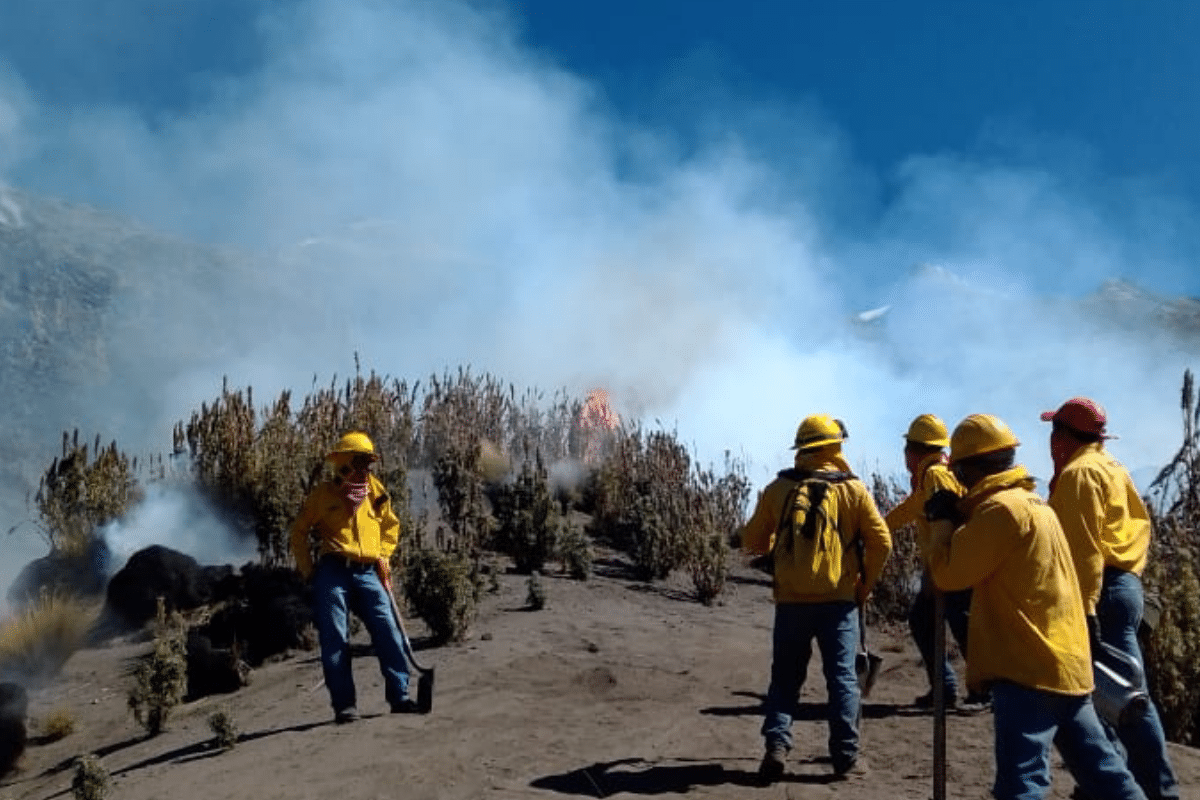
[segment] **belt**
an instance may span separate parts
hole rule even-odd
[[[367,561],[344,553],[327,553],[321,556],[322,561],[328,560],[353,570],[373,570],[376,566],[376,560]]]

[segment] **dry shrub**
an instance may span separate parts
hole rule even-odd
[[[55,709],[48,713],[38,724],[39,738],[42,743],[49,743],[61,740],[74,733],[76,728],[76,720],[73,714],[65,709]]]
[[[1148,606],[1157,610],[1157,623],[1143,628],[1142,644],[1151,695],[1159,709],[1167,738],[1183,744],[1200,745],[1200,583],[1197,571],[1200,560],[1200,407],[1196,402],[1192,372],[1184,373],[1181,395],[1184,440],[1178,452],[1152,483],[1147,498],[1155,526],[1147,569],[1143,577]]]
[[[495,488],[494,495],[496,523],[496,546],[512,558],[518,572],[524,574],[544,570],[545,564],[554,554],[559,536],[559,523],[548,483],[546,470],[539,452],[533,461],[525,461],[515,481]]]
[[[910,525],[892,533],[893,550],[867,604],[867,610],[888,621],[905,621],[919,588],[920,576],[923,569],[915,534],[915,526]],[[886,514],[908,495],[908,489],[897,483],[895,479],[886,479],[874,472],[868,481],[875,503],[881,514]]]
[[[64,431],[61,457],[54,460],[43,475],[35,498],[42,531],[53,553],[68,556],[80,556],[88,552],[96,530],[101,526],[119,517],[140,500],[141,492],[134,475],[136,462],[117,449],[115,442],[103,448],[97,435],[92,451],[95,459],[90,459],[87,443],[79,445],[77,429],[71,437]]]
[[[405,562],[405,576],[404,585],[407,598],[417,615],[423,619],[437,642],[464,641],[475,616],[479,588],[471,562],[463,554],[442,552],[435,549],[413,549]]]
[[[72,782],[72,793],[76,800],[105,800],[109,795],[111,788],[111,779],[110,774],[100,761],[98,757],[92,754],[85,754],[76,761],[76,768]]]
[[[710,548],[707,541],[715,533],[732,543],[743,520],[750,489],[740,463],[726,455],[725,473],[719,475],[715,470],[696,467],[674,433],[633,431],[617,433],[609,455],[592,474],[584,492],[584,504],[593,511],[592,532],[630,555],[635,573],[643,580],[664,579],[675,569],[689,566],[706,586],[697,586],[698,595],[709,594],[717,584],[711,579],[724,575],[723,564],[712,560],[724,558],[724,550]],[[706,558],[711,569],[701,563]]]
[[[563,526],[558,543],[558,555],[564,572],[572,578],[578,580],[588,580],[592,574],[593,566],[593,557],[591,544],[585,532],[579,527],[567,524]]]
[[[729,550],[728,537],[717,532],[710,532],[707,536],[701,535],[695,539],[695,548],[690,559],[689,566],[697,598],[703,605],[712,605],[724,590],[728,573],[727,559]]]
[[[63,665],[74,652],[84,645],[96,618],[94,605],[69,595],[44,591],[41,598],[34,604],[16,613],[0,626],[0,675],[11,676],[25,682],[36,683],[57,675]]]

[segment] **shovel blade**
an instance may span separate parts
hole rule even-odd
[[[418,677],[416,702],[419,713],[424,714],[428,714],[432,710],[435,675],[434,668],[429,668],[422,672]]]
[[[856,653],[856,671],[861,693],[864,697],[869,695],[875,684],[880,671],[883,659],[878,655],[867,652]]]

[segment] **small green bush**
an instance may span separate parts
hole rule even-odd
[[[586,534],[581,528],[571,525],[564,525],[562,529],[558,544],[558,555],[561,562],[563,571],[575,580],[588,580],[592,574],[593,566],[593,558],[591,545]]]
[[[151,652],[139,660],[132,671],[133,683],[128,695],[128,705],[138,723],[143,726],[150,736],[156,736],[162,731],[168,718],[175,707],[181,703],[187,688],[187,672],[185,627],[180,620],[166,618],[163,604],[160,599],[157,626],[158,630]]]
[[[544,570],[545,565],[555,552],[559,526],[552,496],[548,485],[547,474],[539,452],[532,463],[526,461],[515,481],[497,488],[494,494],[495,514],[497,520],[496,545],[513,559],[518,573],[525,574]]]
[[[443,552],[433,549],[414,549],[408,556],[405,563],[405,593],[416,614],[422,618],[438,642],[461,641],[465,639],[475,615],[479,589],[471,562],[464,554]]]
[[[109,795],[111,787],[111,776],[94,754],[86,754],[78,758],[72,784],[72,792],[75,800],[105,800]]]
[[[710,531],[707,536],[701,535],[695,538],[695,547],[690,559],[689,566],[697,598],[703,605],[712,605],[724,591],[728,574],[727,558],[729,550],[728,537],[720,533]]]
[[[214,735],[214,745],[219,749],[225,750],[234,748],[239,741],[240,733],[232,714],[226,709],[221,709],[211,714],[208,719],[209,726]]]
[[[546,592],[539,571],[532,571],[527,580],[527,591],[526,604],[532,610],[536,611],[544,609],[546,602]]]

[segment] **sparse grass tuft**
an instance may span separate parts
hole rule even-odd
[[[39,601],[15,614],[0,625],[0,674],[13,677],[23,682],[35,683],[55,676],[70,656],[84,644],[96,618],[95,609],[91,604],[69,595],[44,591]]]
[[[43,743],[49,743],[61,740],[74,733],[76,728],[76,720],[73,714],[65,709],[54,709],[39,723],[40,738]]]

